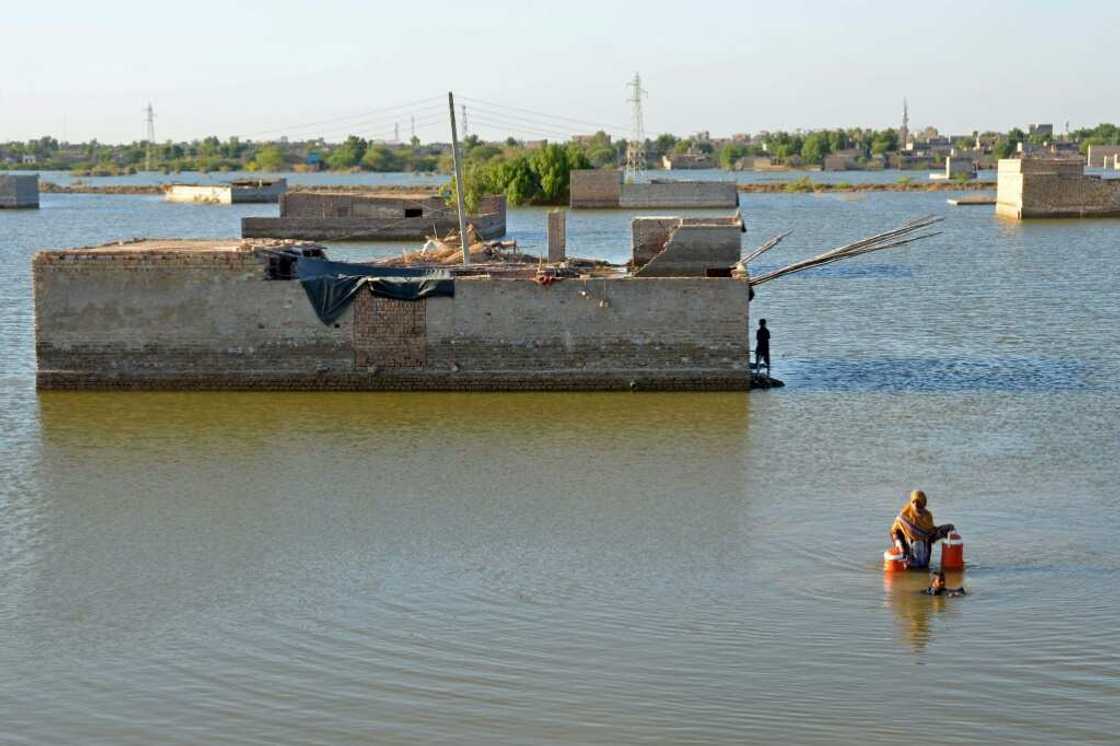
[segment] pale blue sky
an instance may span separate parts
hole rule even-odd
[[[85,0],[8,4],[0,17],[0,140],[24,139],[49,133],[72,140],[131,141],[144,135],[143,108],[150,99],[156,110],[157,140],[236,135],[244,137],[392,137],[394,121],[407,139],[412,115],[422,140],[448,139],[441,98],[450,89],[467,99],[469,127],[483,136],[561,137],[602,124],[624,135],[631,124],[625,84],[636,70],[644,76],[646,133],[709,131],[715,136],[745,131],[843,126],[898,126],[903,95],[910,100],[913,127],[931,125],[953,133],[1046,121],[1075,127],[1119,120],[1120,2],[798,2],[583,2],[505,2],[429,0],[421,3],[200,0],[184,3]]]

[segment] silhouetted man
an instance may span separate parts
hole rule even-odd
[[[762,363],[764,360],[768,376],[769,375],[771,366],[770,349],[769,345],[770,341],[770,332],[767,327],[765,319],[760,319],[758,329],[756,333],[755,362],[756,370],[759,370]]]

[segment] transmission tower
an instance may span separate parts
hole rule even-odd
[[[639,182],[643,179],[646,166],[645,141],[644,126],[642,108],[642,97],[647,93],[641,86],[640,74],[635,73],[633,80],[626,85],[632,89],[629,101],[633,108],[633,117],[631,138],[627,145],[627,158],[625,176],[626,182],[631,183]]]
[[[154,110],[150,101],[145,109],[146,117],[146,130],[145,171],[152,171],[151,161],[152,157],[152,149],[155,141],[154,126]]]
[[[410,142],[415,141],[416,135],[415,120],[415,116],[411,114],[410,119]]]
[[[400,141],[399,122],[394,123],[394,143],[399,143]]]
[[[462,128],[464,139],[468,136],[469,132],[467,114],[467,109],[464,103],[461,107]]]

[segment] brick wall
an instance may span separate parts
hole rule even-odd
[[[739,206],[739,196],[737,184],[733,182],[707,181],[657,181],[648,183],[622,185],[619,204],[623,208],[637,209],[664,208],[733,208]]]
[[[619,208],[623,174],[618,170],[573,170],[570,175],[570,208]]]
[[[1087,155],[1087,166],[1091,168],[1108,168],[1114,165],[1116,157],[1120,155],[1120,145],[1089,145]]]
[[[740,225],[700,224],[685,224],[679,226],[671,235],[662,252],[656,255],[636,271],[637,275],[644,277],[684,277],[689,276],[704,277],[710,269],[730,269],[741,257],[741,233]]]
[[[242,219],[242,236],[246,238],[269,238],[303,240],[422,240],[434,234],[444,235],[459,228],[457,210],[449,207],[438,197],[406,197],[364,194],[294,191],[280,197],[280,217],[247,217]],[[482,239],[497,239],[506,234],[506,198],[502,195],[491,195],[480,200],[479,214],[467,217]],[[410,216],[413,212],[418,211],[420,215]]]
[[[360,291],[353,304],[353,339],[356,369],[371,369],[424,368],[426,361],[426,302],[405,301],[374,296],[371,292]]]
[[[553,210],[548,213],[547,234],[548,262],[560,262],[565,259],[566,249],[566,212],[562,210]]]
[[[38,174],[0,174],[0,208],[39,208],[39,201]]]
[[[632,234],[632,263],[634,267],[640,267],[646,264],[657,254],[663,250],[671,235],[681,223],[681,218],[675,217],[640,217],[634,219],[631,224]]]
[[[1037,159],[1005,159],[999,161],[996,214],[1015,219],[1057,217],[1120,216],[1120,181],[1084,175],[1082,163],[1077,160]]]
[[[741,280],[693,278],[564,280],[545,287],[526,279],[456,278],[456,295],[409,302],[375,298],[363,290],[335,325],[321,324],[297,281],[266,281],[262,261],[250,246],[232,242],[152,242],[142,251],[131,248],[38,253],[33,261],[39,388],[148,389],[457,390],[748,389],[748,286]]]

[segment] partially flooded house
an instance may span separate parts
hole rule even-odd
[[[277,203],[287,189],[286,178],[260,179],[243,179],[215,184],[169,184],[164,187],[164,199],[170,202],[208,204]]]
[[[1002,159],[998,162],[996,214],[1015,219],[1081,217],[1120,217],[1120,179],[1105,179],[1100,176],[1085,174],[1085,162],[1080,158],[1027,157],[1020,159]]]
[[[39,194],[39,174],[0,174],[0,209],[7,208],[13,209],[36,208],[40,207]]]
[[[456,209],[449,206],[439,194],[432,192],[306,191],[290,191],[280,199],[280,217],[247,217],[242,219],[242,236],[246,238],[270,238],[304,240],[422,240],[429,236],[446,234],[459,228]],[[501,238],[506,233],[506,200],[504,195],[490,195],[480,199],[477,212],[466,218],[481,239]]]
[[[500,390],[748,389],[751,385],[748,326],[750,288],[746,275],[732,276],[725,262],[739,258],[738,246],[696,262],[687,260],[688,248],[670,231],[661,250],[645,239],[635,257],[636,272],[599,263],[521,261],[409,267],[331,262],[316,244],[249,240],[149,240],[39,253],[33,259],[38,386],[42,389]],[[643,277],[643,267],[657,263],[661,256],[678,263],[679,269]],[[707,271],[710,260],[718,264],[715,276]]]
[[[735,209],[739,206],[738,185],[733,181],[712,181],[655,179],[639,183],[626,183],[622,171],[601,169],[597,170],[572,170],[570,178],[570,208],[668,209],[707,208]]]

